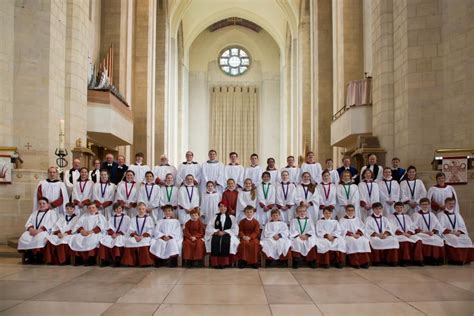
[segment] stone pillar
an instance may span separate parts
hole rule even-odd
[[[312,95],[313,121],[313,136],[317,158],[319,161],[323,162],[328,158],[332,158],[333,153],[330,143],[330,128],[333,105],[333,64],[332,59],[333,55],[332,40],[332,5],[331,0],[321,0],[316,2],[312,2],[311,14],[312,14],[311,24],[312,38],[312,85],[313,91]]]
[[[2,113],[2,123],[0,126],[0,146],[13,146],[14,137],[13,134],[13,115],[14,111],[13,106],[13,101],[14,65],[14,23],[15,1],[2,1],[0,4],[0,38],[2,38],[2,45],[0,45],[0,113]],[[19,150],[23,150],[23,148],[19,148]]]

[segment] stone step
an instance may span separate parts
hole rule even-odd
[[[7,245],[12,248],[16,250],[18,246],[18,238],[14,237],[16,238],[8,238],[7,241]]]
[[[21,258],[21,255],[17,252],[16,247],[14,248],[8,245],[0,245],[0,258]]]

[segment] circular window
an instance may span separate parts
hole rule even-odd
[[[219,56],[219,65],[221,70],[228,75],[232,76],[236,76],[241,75],[247,71],[250,65],[250,57],[247,51],[240,47],[228,47],[221,52]]]

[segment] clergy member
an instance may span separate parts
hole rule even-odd
[[[155,182],[160,185],[163,185],[165,181],[165,178],[167,174],[171,174],[173,175],[173,179],[176,179],[177,174],[177,170],[174,166],[169,164],[168,157],[165,155],[161,155],[160,158],[160,164],[154,167],[152,171],[155,177]]]

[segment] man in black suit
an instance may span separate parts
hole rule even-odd
[[[123,180],[124,176],[124,175],[128,169],[128,167],[125,163],[125,157],[122,155],[118,155],[117,161],[118,163],[116,168],[116,172],[114,174],[112,182],[116,184]]]
[[[407,171],[399,166],[400,162],[400,159],[396,157],[395,156],[392,160],[392,178],[399,182],[403,180],[406,172]]]
[[[350,171],[354,182],[357,180],[357,170],[355,167],[351,166],[351,159],[348,157],[346,157],[342,159],[343,166],[337,168],[337,172],[338,172],[340,179],[343,171],[344,172],[346,170]]]

